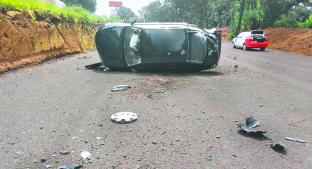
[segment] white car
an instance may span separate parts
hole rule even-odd
[[[247,50],[253,48],[258,48],[262,51],[264,51],[268,46],[268,40],[264,35],[264,31],[262,31],[256,30],[258,31],[244,32],[241,33],[232,40],[232,44],[233,48],[243,48],[243,50]]]

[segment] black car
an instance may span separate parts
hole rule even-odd
[[[173,69],[188,70],[201,70],[210,69],[216,67],[218,64],[220,56],[221,45],[220,32],[215,30],[201,29],[189,24],[183,23],[137,23],[132,25],[124,23],[115,23],[113,24],[107,24],[99,28],[95,36],[95,43],[102,62],[107,67],[119,70],[131,69],[140,70],[169,70]]]

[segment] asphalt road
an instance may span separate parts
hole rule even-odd
[[[80,156],[81,151],[89,151],[92,155],[92,163],[83,164],[84,168],[95,169],[115,168],[119,169],[168,168],[190,169],[197,168],[266,168],[279,169],[292,168],[312,168],[312,58],[273,50],[263,52],[232,49],[230,42],[223,42],[222,56],[219,66],[212,70],[199,73],[145,73],[123,72],[98,72],[91,70],[86,70],[84,66],[100,61],[96,51],[64,57],[60,59],[49,61],[43,64],[21,69],[0,75],[0,169],[46,168],[48,164],[54,167],[65,164],[81,163]],[[259,129],[267,131],[266,138],[251,137],[238,132],[237,122],[243,122],[250,114],[263,123]],[[135,123],[123,125],[112,123],[109,116],[120,111],[129,111],[136,112],[140,118]],[[273,151],[270,147],[270,143],[283,143],[287,151],[286,155]],[[133,87],[127,91],[112,93],[110,88],[119,84],[128,84]],[[285,141],[284,137],[295,137],[306,140],[307,144]],[[64,151],[70,153],[66,155],[59,154]]]

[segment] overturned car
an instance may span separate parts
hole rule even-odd
[[[112,69],[122,70],[133,69],[141,71],[148,70],[202,70],[214,68],[218,65],[221,49],[220,31],[213,30],[201,29],[185,23],[137,23],[132,25],[124,23],[115,23],[113,24],[107,24],[99,28],[95,36],[95,43],[103,65]]]

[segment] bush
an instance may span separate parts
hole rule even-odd
[[[310,15],[308,19],[304,22],[299,24],[299,27],[302,28],[312,28],[312,15]]]
[[[287,15],[283,15],[274,23],[273,27],[286,27],[297,28],[298,26],[298,20],[297,22],[294,18],[290,17],[285,16]]]
[[[90,12],[83,8],[78,6],[74,6],[62,8],[57,7],[54,3],[50,3],[44,0],[0,0],[0,6],[10,6],[20,10],[35,10],[49,13],[58,16],[64,16],[65,18],[72,19],[76,22],[80,21],[84,21],[88,23],[94,23],[103,22],[105,18],[91,14]]]

